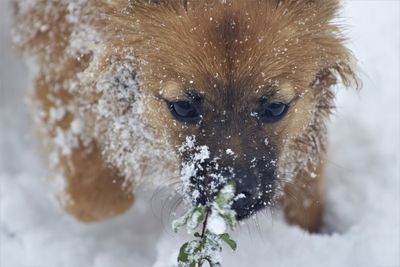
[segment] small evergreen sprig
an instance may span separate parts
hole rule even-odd
[[[208,206],[200,205],[192,208],[183,216],[173,222],[173,229],[176,232],[185,225],[189,233],[194,233],[196,239],[185,243],[181,246],[177,260],[178,262],[178,267],[201,267],[206,261],[212,267],[216,267],[221,266],[221,260],[222,244],[226,243],[232,250],[236,250],[237,245],[227,232],[228,229],[233,230],[236,224],[235,212],[231,209],[231,205],[234,198],[235,187],[235,183],[229,183],[220,191],[212,203]],[[201,232],[194,232],[202,224]]]

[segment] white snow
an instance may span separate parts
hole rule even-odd
[[[218,235],[222,234],[226,232],[226,224],[224,219],[220,216],[216,215],[212,213],[208,220],[207,229],[212,233]]]
[[[360,92],[339,90],[337,102],[338,109],[329,127],[330,153],[326,160],[327,166],[325,228],[323,234],[306,234],[297,227],[287,225],[279,212],[271,213],[261,213],[236,229],[232,235],[239,245],[235,253],[224,247],[223,266],[400,266],[399,251],[400,237],[399,128],[399,93],[400,1],[348,1],[345,7],[345,16],[349,24],[350,45],[360,62],[364,89]],[[170,222],[163,219],[163,213],[169,213],[169,208],[161,208],[161,212],[154,208],[153,201],[165,201],[158,193],[144,192],[138,195],[136,205],[127,214],[111,220],[94,224],[81,224],[67,216],[56,203],[51,189],[45,179],[45,168],[41,164],[30,125],[30,117],[24,99],[28,82],[26,68],[13,53],[9,32],[11,21],[11,13],[7,1],[0,1],[0,78],[1,82],[0,95],[0,266],[10,267],[19,266],[164,266],[176,257],[180,245],[191,238],[185,234],[171,234]],[[82,129],[77,120],[74,129],[77,133]],[[54,110],[55,119],[62,115],[62,111]]]
[[[230,148],[226,149],[226,154],[229,155],[234,155],[235,154],[232,149],[228,149]]]

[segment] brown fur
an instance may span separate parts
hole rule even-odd
[[[351,65],[351,54],[344,46],[339,27],[331,22],[338,9],[338,0],[293,0],[217,1],[129,1],[113,1],[112,5],[104,1],[89,1],[82,9],[80,20],[95,27],[103,36],[101,55],[96,55],[92,49],[76,58],[65,52],[72,33],[71,23],[66,19],[67,6],[63,1],[50,3],[52,12],[46,13],[44,7],[47,1],[38,0],[38,4],[23,14],[17,4],[16,11],[17,31],[22,38],[19,42],[22,48],[35,56],[39,66],[39,72],[36,76],[34,99],[43,111],[42,124],[48,125],[50,110],[61,102],[65,105],[76,105],[82,97],[88,102],[95,102],[98,95],[82,90],[72,92],[67,81],[73,79],[80,73],[90,68],[99,76],[109,64],[112,57],[122,58],[130,51],[134,51],[137,74],[142,81],[141,89],[147,98],[145,120],[160,138],[164,136],[172,145],[180,145],[188,135],[198,135],[199,128],[177,126],[163,99],[171,100],[185,98],[189,89],[207,97],[207,109],[221,115],[223,110],[230,111],[230,123],[221,128],[211,119],[203,121],[207,131],[225,129],[217,134],[234,137],[222,145],[240,154],[256,150],[261,145],[243,146],[243,138],[234,134],[243,131],[243,136],[258,136],[261,144],[267,137],[279,160],[284,157],[284,148],[291,147],[299,153],[306,153],[310,149],[318,154],[317,163],[307,165],[318,177],[310,178],[309,172],[302,170],[297,172],[291,183],[283,183],[285,194],[282,201],[289,222],[315,232],[320,226],[323,203],[322,196],[322,178],[324,146],[317,144],[324,129],[323,121],[312,122],[312,112],[324,119],[328,116],[333,96],[329,88],[336,83],[339,76],[346,86],[355,80]],[[101,145],[95,139],[86,144],[82,139],[68,156],[63,156],[58,167],[67,179],[67,190],[72,200],[65,209],[82,221],[91,221],[106,218],[125,211],[133,201],[131,194],[123,188],[124,176],[118,168],[107,163]],[[270,95],[277,101],[287,101],[299,97],[287,115],[281,122],[263,127],[259,132],[255,122],[238,123],[262,95]],[[50,128],[42,129],[43,139],[55,137],[56,128],[69,129],[74,117],[73,112],[68,112]],[[30,35],[26,32],[26,27],[36,20],[45,20],[49,28],[45,31]],[[199,142],[215,144],[217,139],[210,138]],[[314,138],[308,139],[303,135],[304,131],[309,131]],[[93,60],[98,57],[96,67],[89,67]],[[52,145],[47,145],[47,150],[52,151]],[[86,129],[90,136],[91,128]]]

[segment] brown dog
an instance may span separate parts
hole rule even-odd
[[[95,221],[122,213],[133,204],[133,189],[139,184],[167,185],[175,183],[201,149],[206,148],[207,156],[191,176],[189,189],[196,202],[208,201],[211,188],[218,190],[217,181],[236,180],[237,194],[243,196],[233,206],[240,220],[280,198],[289,221],[315,232],[320,226],[322,209],[321,186],[326,133],[325,122],[331,110],[333,98],[332,86],[340,81],[348,86],[356,81],[351,65],[352,56],[344,46],[339,26],[333,22],[339,7],[338,0],[256,0],[252,1],[222,0],[70,1],[16,1],[16,43],[38,63],[35,74],[33,99],[35,114],[49,159],[50,169],[65,182],[62,200],[66,210],[82,221]]]

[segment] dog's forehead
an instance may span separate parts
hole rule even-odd
[[[179,90],[196,90],[217,97],[223,97],[233,93],[237,94],[237,98],[248,96],[254,97],[263,92],[270,94],[274,91],[282,92],[291,87],[298,94],[309,86],[323,62],[329,60],[323,58],[323,51],[333,53],[335,48],[333,39],[325,38],[326,21],[322,21],[318,24],[310,24],[303,15],[287,14],[283,8],[277,9],[276,5],[267,4],[272,1],[256,1],[252,4],[244,4],[248,1],[237,1],[236,6],[217,4],[208,9],[203,6],[194,7],[188,11],[177,11],[160,9],[151,13],[152,19],[141,19],[141,32],[145,35],[143,45],[137,52],[138,56],[144,59],[145,65],[143,69],[149,86],[156,90],[167,83],[173,81],[180,84]],[[289,87],[288,81],[292,83]]]
[[[278,94],[291,96],[295,94],[294,89],[299,88],[291,83],[296,80],[296,71],[293,71],[293,65],[297,59],[294,57],[289,60],[287,56],[282,56],[286,48],[276,42],[272,48],[260,42],[268,33],[260,29],[251,30],[253,22],[246,22],[244,17],[229,13],[211,20],[206,23],[196,23],[191,29],[192,33],[186,41],[188,45],[198,46],[196,50],[182,49],[180,56],[191,60],[178,60],[173,67],[166,71],[170,75],[163,75],[160,81],[163,85],[163,93],[169,95],[169,98],[178,98],[193,92],[212,98],[225,98],[233,95],[235,99],[250,98],[258,98],[264,95],[270,96]],[[169,62],[173,63],[176,58],[171,58]],[[167,57],[173,57],[170,53]],[[300,64],[300,58],[296,64]],[[295,67],[301,71],[301,67]],[[176,32],[170,34],[180,34]]]

